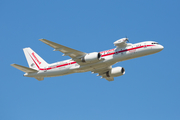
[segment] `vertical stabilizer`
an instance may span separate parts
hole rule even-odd
[[[27,60],[29,67],[34,69],[39,70],[42,68],[44,68],[48,66],[48,63],[45,61],[36,53],[30,48],[28,47],[29,48],[24,48],[23,50]]]

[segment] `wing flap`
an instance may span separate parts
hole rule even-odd
[[[16,64],[12,64],[10,65],[26,73],[28,73],[39,72],[37,70],[23,66]]]

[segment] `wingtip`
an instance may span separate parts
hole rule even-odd
[[[15,67],[20,65],[14,63],[9,65],[13,66],[11,67]]]
[[[45,39],[42,38],[38,40],[40,40],[41,41]]]
[[[15,65],[15,63],[9,65],[11,65],[11,66]]]
[[[50,40],[48,40],[43,38],[38,40],[42,41],[40,42],[46,42]]]

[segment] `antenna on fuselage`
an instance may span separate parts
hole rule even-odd
[[[129,42],[128,38],[127,37],[126,35],[126,41]]]

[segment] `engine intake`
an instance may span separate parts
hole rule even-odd
[[[106,72],[106,76],[109,77],[116,77],[121,76],[125,74],[125,69],[122,67],[114,67],[116,68],[112,68],[110,71]]]
[[[101,59],[101,54],[97,52],[93,52],[93,53],[86,54],[82,59],[81,57],[81,61],[84,62],[93,62],[97,61]]]

